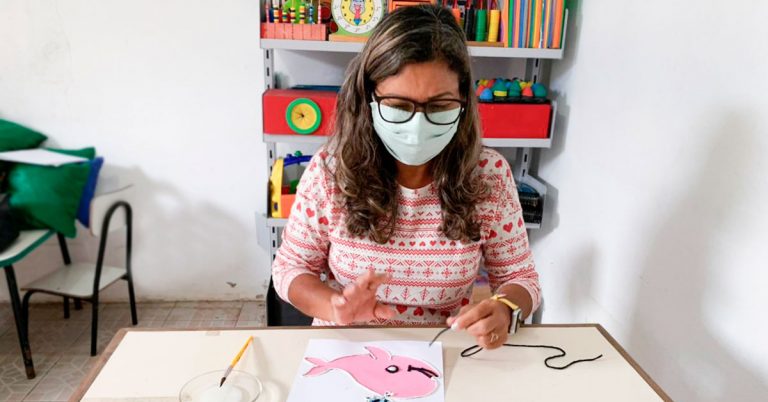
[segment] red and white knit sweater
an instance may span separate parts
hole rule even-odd
[[[481,220],[482,237],[479,241],[466,244],[446,238],[439,231],[442,213],[435,187],[430,185],[417,189],[400,188],[398,212],[395,231],[388,243],[382,244],[350,235],[345,228],[345,211],[339,190],[325,165],[332,171],[335,160],[325,151],[314,156],[302,177],[288,222],[283,233],[283,241],[272,267],[274,286],[279,296],[288,301],[288,290],[293,279],[302,274],[328,274],[330,287],[341,289],[367,270],[392,274],[392,280],[378,289],[377,297],[380,301],[394,306],[400,314],[394,319],[370,324],[400,325],[444,323],[445,319],[469,301],[481,261],[488,274],[492,291],[503,285],[513,283],[523,286],[531,295],[535,311],[540,303],[540,288],[530,249],[514,180],[508,162],[493,149],[483,149],[478,167],[480,176],[491,189],[489,198],[477,206],[477,216]],[[313,325],[335,325],[316,318]]]

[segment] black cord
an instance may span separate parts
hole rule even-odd
[[[544,361],[545,366],[552,369],[563,370],[577,363],[594,361],[604,356],[601,354],[593,358],[574,360],[564,366],[559,367],[550,365],[549,360],[565,357],[566,353],[562,348],[554,346],[546,345],[509,344],[505,343],[503,346],[514,347],[539,348],[544,348],[556,350],[560,352],[560,354],[554,355],[547,357]],[[478,345],[473,345],[463,350],[460,355],[463,357],[469,357],[475,355],[484,349]]]

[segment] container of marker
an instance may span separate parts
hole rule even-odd
[[[499,41],[499,32],[500,14],[500,10],[496,9],[492,9],[494,10],[490,10],[490,22],[488,38],[488,42],[495,42]]]
[[[482,42],[486,40],[487,20],[488,16],[487,15],[487,10],[483,9],[476,10],[475,31],[475,41]]]
[[[475,27],[475,11],[472,7],[471,1],[469,1],[465,10],[465,14],[464,23],[465,33],[467,40],[473,38],[475,34],[474,25]]]
[[[457,24],[459,24],[460,27],[461,25],[461,13],[460,9],[456,8],[453,8],[451,11],[455,19]]]

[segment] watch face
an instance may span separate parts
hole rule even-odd
[[[340,28],[349,33],[356,34],[365,34],[370,33],[383,17],[383,0],[334,0],[332,4],[332,14],[334,19]]]

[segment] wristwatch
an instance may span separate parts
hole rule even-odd
[[[491,299],[502,303],[509,307],[511,311],[510,316],[511,314],[510,326],[508,330],[508,334],[512,334],[516,333],[522,321],[522,311],[519,306],[509,300],[505,298],[506,294],[496,294],[491,297]]]

